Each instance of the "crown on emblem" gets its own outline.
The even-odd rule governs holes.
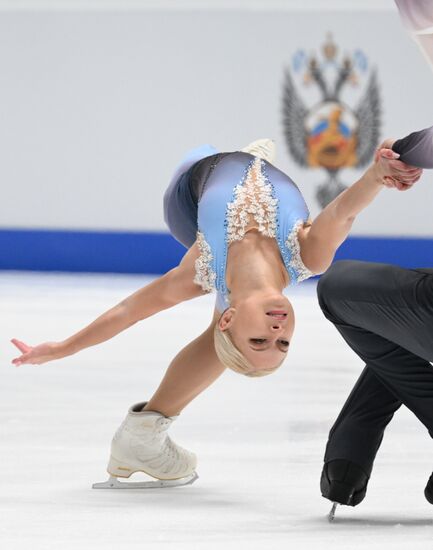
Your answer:
[[[333,40],[332,35],[332,33],[328,32],[327,34],[325,43],[324,43],[322,48],[322,52],[325,58],[326,59],[330,61],[334,59],[335,59],[337,52],[337,48],[336,44]]]

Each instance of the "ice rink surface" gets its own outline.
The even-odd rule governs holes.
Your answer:
[[[171,357],[208,324],[214,304],[211,295],[188,302],[144,321],[104,343],[63,359],[38,366],[12,367],[11,360],[21,354],[8,340],[15,337],[30,345],[67,338],[151,279],[142,276],[1,272],[0,277],[1,337],[0,549],[63,550],[165,548],[180,550],[281,549],[396,549],[412,550],[433,548],[433,509],[424,498],[423,489],[433,467],[433,444],[424,427],[406,410],[400,410],[391,423],[377,458],[366,499],[357,508],[340,507],[333,525],[325,519],[331,504],[320,496],[319,479],[328,431],[363,365],[321,313],[315,298],[315,283],[304,283],[289,292],[296,312],[297,325],[288,359],[278,373],[265,378],[250,379],[228,371],[182,413],[171,429],[173,440],[197,453],[199,479],[193,486],[142,491],[92,491],[91,483],[105,480],[110,439],[132,403],[148,399],[157,386]]]

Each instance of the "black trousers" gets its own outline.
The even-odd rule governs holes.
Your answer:
[[[375,457],[381,443],[385,429],[396,411],[402,404],[409,408],[424,425],[433,438],[433,368],[430,363],[433,359],[433,269],[406,269],[386,264],[355,261],[340,261],[333,264],[319,281],[317,290],[320,306],[326,318],[332,322],[348,344],[365,363],[365,367],[349,396],[330,432],[325,454],[325,462],[340,458],[348,459],[358,464],[370,475]]]

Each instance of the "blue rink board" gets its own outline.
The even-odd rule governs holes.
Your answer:
[[[167,233],[157,232],[133,232],[56,230],[0,229],[0,270],[61,271],[74,272],[148,273],[153,274],[163,273],[177,265],[186,249]],[[433,267],[433,238],[373,237],[363,237],[355,236],[348,239],[337,252],[336,259],[355,259],[369,261],[390,263],[406,267]]]

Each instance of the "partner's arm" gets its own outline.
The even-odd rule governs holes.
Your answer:
[[[10,340],[22,353],[21,357],[16,358],[11,362],[16,366],[23,364],[41,364],[51,360],[68,356],[88,347],[96,345],[109,339],[138,322],[158,312],[171,307],[179,303],[203,294],[203,289],[193,282],[194,272],[194,263],[199,254],[196,242],[184,256],[179,265],[151,283],[138,290],[104,313],[83,329],[61,342],[47,342],[35,347],[31,347],[16,339]]]
[[[368,206],[385,186],[391,186],[402,190],[409,189],[420,177],[423,170],[406,165],[397,159],[398,155],[389,149],[381,149],[376,156],[375,161],[367,170],[362,177],[349,188],[344,191],[325,207],[310,226],[300,231],[299,238],[303,262],[313,273],[323,273],[330,265],[338,248],[345,240],[357,215]]]

